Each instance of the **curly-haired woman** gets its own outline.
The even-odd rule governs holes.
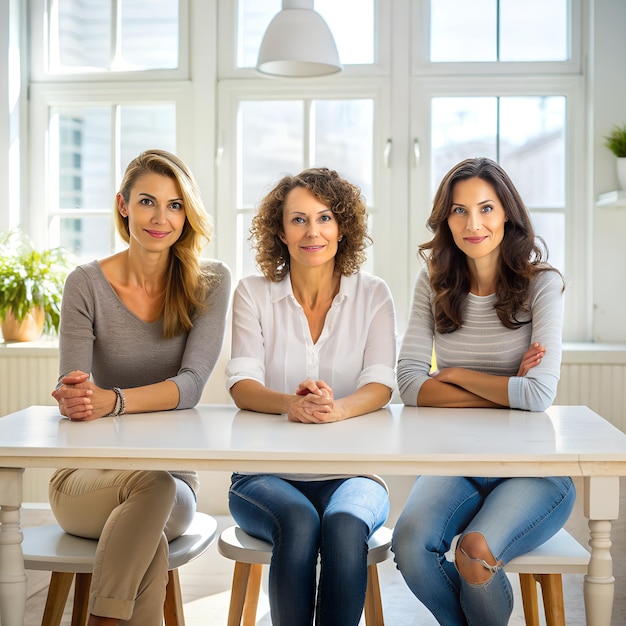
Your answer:
[[[244,277],[234,294],[232,351],[227,370],[230,393],[239,408],[268,413],[286,414],[290,421],[317,425],[350,418],[382,408],[389,401],[395,382],[395,313],[389,289],[382,280],[358,269],[365,260],[364,250],[368,242],[366,209],[359,189],[329,169],[319,168],[284,177],[259,205],[250,230],[262,276]],[[376,476],[254,474],[234,473],[229,495],[230,510],[235,520],[246,532],[273,544],[269,588],[272,623],[293,626],[310,626],[315,618],[320,625],[357,626],[363,607],[367,577],[367,543],[371,533],[384,523],[389,511],[388,490]],[[319,554],[321,565],[319,584],[316,595],[316,568]]]
[[[436,194],[428,225],[435,236],[419,248],[425,264],[417,278],[408,328],[402,343],[397,370],[398,387],[405,405],[441,407],[505,407],[543,412],[555,397],[560,370],[563,305],[563,281],[559,272],[543,260],[526,207],[508,175],[498,164],[484,157],[460,162],[443,179]],[[513,594],[503,566],[513,558],[542,544],[560,529],[568,519],[575,500],[575,490],[569,477],[505,478],[418,476],[394,531],[393,548],[398,567],[413,593],[445,626],[506,626],[513,609]],[[434,346],[438,370],[431,373]]]

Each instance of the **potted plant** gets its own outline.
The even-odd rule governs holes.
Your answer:
[[[620,189],[626,189],[626,124],[620,127],[616,125],[609,134],[605,136],[605,145],[617,158],[617,173]]]
[[[0,319],[4,341],[31,341],[39,338],[43,332],[54,334],[58,332],[62,294],[66,276],[73,265],[70,253],[66,250],[59,247],[41,251],[37,250],[32,241],[17,228],[0,234]]]

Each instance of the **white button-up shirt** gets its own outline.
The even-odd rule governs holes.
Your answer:
[[[322,332],[317,342],[313,343],[304,311],[294,296],[289,276],[279,282],[273,282],[261,276],[249,276],[240,281],[235,291],[233,303],[233,325],[231,358],[227,367],[227,385],[229,389],[240,380],[253,379],[270,388],[283,393],[294,393],[301,382],[308,378],[325,381],[333,390],[336,399],[346,397],[368,383],[381,383],[393,390],[395,386],[396,338],[394,306],[389,288],[383,280],[366,272],[361,271],[356,274],[341,277],[340,288],[327,314]]]

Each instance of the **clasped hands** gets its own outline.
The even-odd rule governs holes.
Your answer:
[[[112,390],[100,388],[89,380],[89,374],[77,370],[63,376],[60,380],[60,385],[50,394],[58,401],[60,413],[72,420],[86,421],[100,418],[110,413],[115,405],[116,395]]]
[[[324,381],[308,379],[299,384],[298,388],[295,393],[296,397],[291,404],[287,415],[289,420],[294,422],[311,423],[324,423],[337,421],[341,419],[337,404],[335,401],[333,391]]]

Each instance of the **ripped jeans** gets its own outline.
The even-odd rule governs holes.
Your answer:
[[[569,477],[525,478],[484,478],[420,476],[416,481],[394,530],[392,547],[397,565],[411,591],[431,612],[440,624],[447,626],[506,626],[513,610],[513,593],[504,569],[500,567],[485,584],[472,584],[462,579],[455,566],[446,557],[455,536],[475,532],[483,535],[496,562],[505,565],[512,559],[539,546],[561,529],[571,513],[576,497],[575,488]]]

